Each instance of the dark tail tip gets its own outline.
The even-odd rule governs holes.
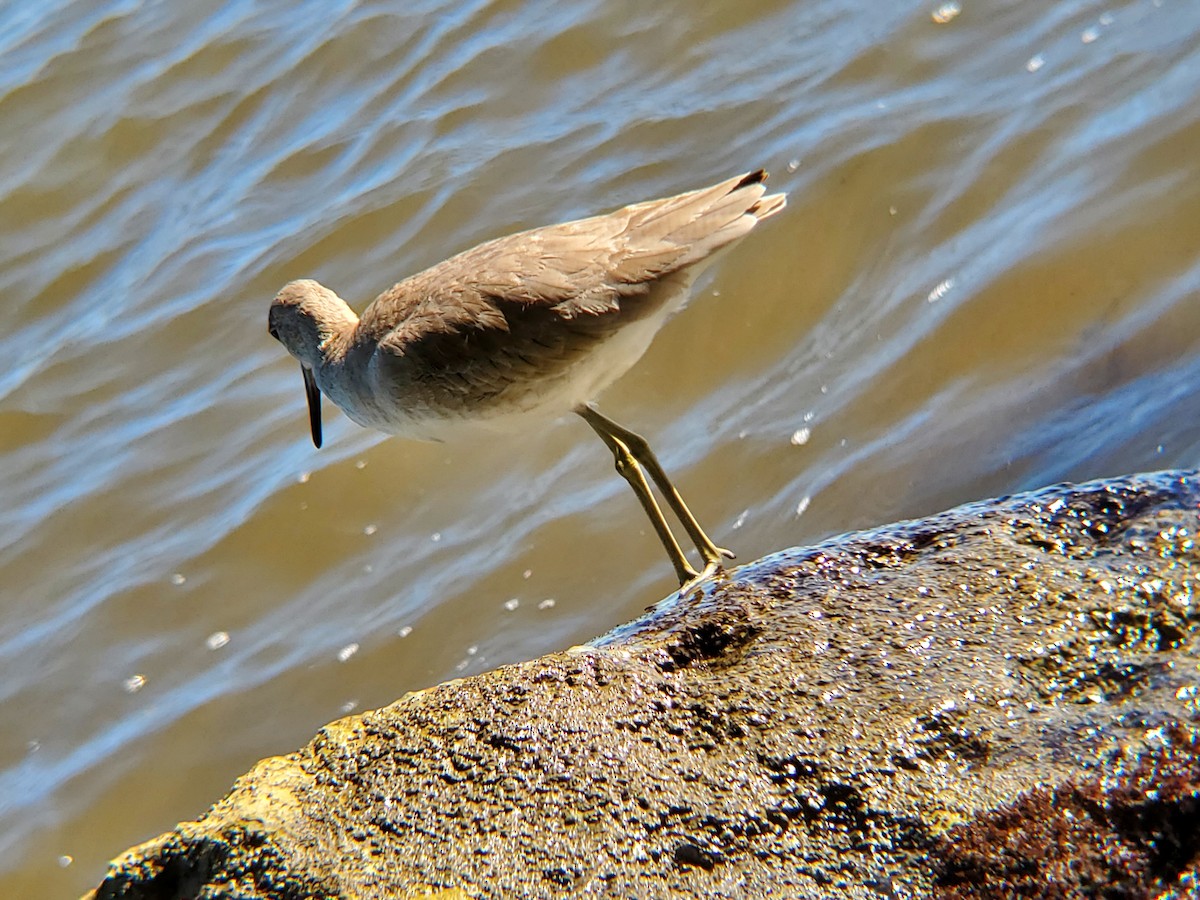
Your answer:
[[[760,168],[744,176],[733,189],[735,191],[745,187],[761,183],[768,179],[768,175],[765,170]]]

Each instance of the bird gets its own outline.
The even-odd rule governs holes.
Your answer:
[[[613,454],[617,472],[629,483],[664,547],[682,588],[723,571],[722,560],[734,555],[708,538],[644,438],[601,414],[593,401],[639,360],[664,322],[684,306],[696,275],[724,249],[786,206],[785,193],[766,194],[767,173],[762,168],[697,190],[629,205],[608,213],[506,235],[466,250],[387,288],[358,315],[338,295],[313,279],[288,282],[270,302],[268,330],[301,365],[313,444],[322,446],[322,394],[359,425],[416,440],[447,440],[470,424],[528,433],[540,423],[574,412],[587,422]],[[676,539],[646,479],[647,473],[698,552],[704,567],[694,568]]]

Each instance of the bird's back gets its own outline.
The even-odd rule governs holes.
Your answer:
[[[433,437],[436,422],[463,418],[504,419],[539,410],[559,415],[591,399],[639,359],[663,321],[683,304],[692,278],[704,262],[785,206],[784,194],[765,195],[765,173],[758,171],[701,190],[631,205],[607,214],[521,232],[481,244],[394,285],[378,297],[363,314],[344,364],[365,369],[358,374],[373,395],[354,419],[391,432]]]

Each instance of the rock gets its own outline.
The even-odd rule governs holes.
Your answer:
[[[1200,717],[1200,474],[1175,472],[1050,488],[773,554],[685,597],[675,596],[592,644],[408,695],[386,708],[331,723],[298,753],[262,761],[204,816],[125,853],[91,895],[96,898],[565,897],[945,897],[1094,895],[1087,886],[1118,881],[1122,898],[1195,889],[1200,851],[1200,761],[1196,724]]]

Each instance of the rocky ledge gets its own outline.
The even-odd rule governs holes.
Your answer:
[[[778,553],[682,597],[672,596],[641,618],[590,644],[405,696],[386,708],[333,722],[297,753],[261,761],[204,815],[124,854],[89,898],[120,898],[637,897],[1194,897],[1200,876],[1200,473],[1173,472],[1049,488]]]

